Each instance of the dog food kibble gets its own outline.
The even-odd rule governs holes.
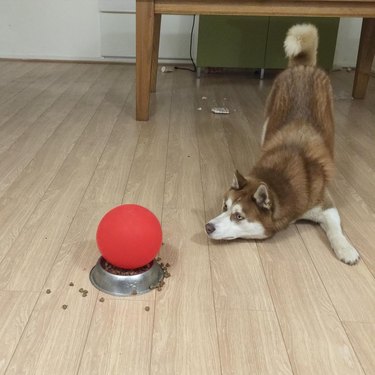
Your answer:
[[[167,262],[165,266],[167,267],[170,267],[170,264],[168,263]]]
[[[145,309],[145,311],[150,311],[150,307],[148,306],[146,306]]]
[[[62,308],[62,309],[66,310],[68,306],[67,305],[63,305]]]
[[[75,283],[71,282],[70,281],[69,286],[74,286],[74,284]]]
[[[99,300],[100,302],[104,302],[105,300],[102,296]]]
[[[80,288],[79,291],[81,293],[83,293],[84,289],[83,291],[83,288]]]
[[[50,288],[49,290],[48,288],[46,291],[47,294],[50,294],[51,292]]]
[[[150,269],[152,265],[152,261],[144,266],[134,269],[125,269],[114,266],[104,260],[102,260],[102,265],[105,270],[110,273],[115,275],[128,276],[132,276],[137,275],[146,271]]]
[[[132,295],[137,295],[137,290],[132,290],[132,294],[131,292]]]

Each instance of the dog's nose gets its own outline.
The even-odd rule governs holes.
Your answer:
[[[215,226],[211,223],[207,223],[205,226],[206,233],[209,235],[215,231]]]

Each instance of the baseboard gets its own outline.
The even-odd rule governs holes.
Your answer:
[[[87,58],[80,58],[58,57],[32,56],[0,56],[0,61],[26,61],[43,62],[47,62],[86,63],[102,63],[135,64],[136,60],[135,57],[109,57]],[[186,59],[171,59],[159,58],[159,64],[177,64],[175,65],[191,64],[191,61]]]

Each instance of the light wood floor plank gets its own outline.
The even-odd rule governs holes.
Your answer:
[[[366,116],[362,114],[361,118],[357,122],[355,128],[353,125],[353,121],[346,121],[346,115],[341,113],[340,108],[342,104],[338,102],[336,106],[338,109],[338,114],[336,117],[339,121],[336,120],[337,128],[336,134],[345,149],[349,149],[353,152],[366,163],[373,171],[375,168],[375,156],[373,152],[374,139],[375,135],[375,130],[373,126],[375,115],[370,115],[368,112]],[[365,108],[361,108],[363,113]]]
[[[0,63],[0,84],[14,80],[17,76],[18,77],[25,73],[23,72],[25,71],[32,70],[38,64],[36,63],[32,63],[28,64],[23,61],[9,61],[1,60]]]
[[[39,151],[20,176],[9,188],[7,193],[0,197],[0,221],[3,230],[0,233],[0,259],[2,260],[18,236],[30,215],[33,211],[45,192],[77,140],[81,135],[88,122],[93,115],[97,107],[102,100],[105,94],[102,90],[103,85],[108,76],[105,70],[96,83],[97,74],[93,73],[93,78],[91,82],[92,87],[89,90],[77,103],[73,110]],[[104,70],[106,66],[99,66],[100,71]]]
[[[7,98],[6,94],[12,96],[12,92],[17,93],[19,89],[17,82],[19,83],[28,73],[37,68],[40,63],[34,62],[27,62],[29,63],[12,61],[13,62],[3,63],[0,69],[0,87],[4,90],[1,90],[0,97],[0,104],[5,100],[9,100],[9,96]]]
[[[293,374],[287,355],[277,319],[273,312],[237,310],[221,310],[217,312],[221,359],[222,359],[223,375],[274,374]]]
[[[4,77],[2,76],[7,74],[5,73],[10,70],[11,71],[15,64],[13,64],[9,61],[0,59],[0,77]]]
[[[0,338],[1,336],[0,345],[0,373],[4,374],[7,367],[25,327],[28,321],[36,301],[38,297],[38,293],[22,292],[14,292],[0,291]]]
[[[44,66],[42,65],[36,69],[30,72],[30,78],[23,83],[24,89],[22,89],[17,94],[0,104],[0,127],[13,116],[15,115],[30,102],[36,98],[63,74],[73,66],[70,64],[47,64]]]
[[[120,204],[125,190],[132,163],[132,157],[135,151],[139,136],[140,130],[138,125],[129,113],[129,109],[133,110],[133,106],[127,103],[117,120],[107,144],[72,224],[56,259],[44,287],[54,290],[62,287],[72,280],[88,289],[91,288],[86,272],[94,266],[99,256],[99,252],[96,245],[95,238],[97,226],[103,215],[110,209]],[[113,297],[105,295],[105,299]]]
[[[169,128],[169,118],[171,94],[171,90],[173,78],[167,75],[161,83],[158,96],[152,96],[151,111],[152,115],[149,121],[140,123],[142,126],[139,140],[135,154],[127,186],[123,199],[123,204],[130,203],[139,204],[149,209],[161,220],[163,201],[165,177],[165,173],[167,158],[167,151]],[[169,98],[167,101],[165,97]]]
[[[341,320],[346,320],[364,322],[375,322],[375,279],[363,261],[354,267],[349,267],[338,260],[330,249],[330,246],[325,234],[318,227],[314,228],[311,224],[298,224],[298,230],[301,235],[305,245],[308,249],[318,272],[323,282],[333,304]]]
[[[165,187],[164,202],[164,207],[171,209],[179,209],[196,210],[197,216],[203,217],[204,214],[199,154],[196,127],[196,107],[198,106],[194,93],[191,89],[194,82],[189,75],[183,74],[179,74],[174,83],[172,105],[170,119],[171,125],[169,137]],[[174,108],[179,103],[184,103],[185,110],[178,111]]]
[[[211,240],[210,245],[210,253],[214,290],[222,369],[223,374],[274,373],[291,373],[289,361],[275,315],[265,311],[274,309],[268,287],[254,242],[238,241],[218,244]],[[234,168],[225,165],[232,159],[236,168],[242,169],[246,174],[255,158],[254,150],[259,149],[259,142],[253,131],[248,131],[258,124],[254,121],[248,122],[243,113],[242,106],[248,106],[250,103],[241,103],[241,92],[235,92],[231,87],[229,80],[225,80],[223,90],[207,91],[207,100],[211,99],[210,106],[228,106],[231,112],[230,116],[224,117],[211,115],[213,126],[204,125],[199,127],[200,150],[204,165],[202,172],[203,186],[206,186],[205,195],[206,212],[211,210],[211,215],[217,215],[219,210],[217,199],[221,197],[224,191],[215,191],[217,186],[224,186],[228,189],[231,179],[224,177],[229,170],[233,174]],[[256,94],[245,96],[256,108],[260,101]],[[220,176],[227,180],[225,185],[213,180]],[[274,348],[280,354],[268,357],[270,348]],[[222,142],[213,142],[209,140],[218,137],[219,132],[223,137]],[[269,325],[274,326],[275,332],[265,328]],[[255,312],[247,310],[264,310]],[[252,150],[246,153],[242,150]],[[219,87],[224,83],[220,82]],[[212,181],[208,182],[211,176]],[[264,335],[256,334],[260,332]]]
[[[366,374],[367,375],[375,375],[375,346],[374,342],[375,334],[375,324],[366,323],[350,322],[344,322],[345,328],[350,340]]]
[[[263,264],[277,314],[294,373],[311,374],[359,374],[363,373],[343,327],[331,303],[301,239],[295,227],[292,226],[288,229],[279,233],[273,238],[258,244]]]
[[[44,358],[44,366],[58,374],[76,374],[79,366],[82,362],[81,373],[87,373],[88,367],[96,364],[87,360],[93,353],[95,358],[100,359],[96,353],[98,332],[99,328],[96,324],[106,323],[102,326],[105,331],[109,312],[113,313],[113,329],[118,330],[118,334],[127,339],[120,343],[116,340],[117,355],[107,357],[108,361],[100,366],[100,371],[106,368],[108,374],[124,373],[124,358],[126,366],[130,365],[128,358],[134,358],[133,366],[139,369],[150,366],[144,350],[140,351],[133,345],[137,352],[129,352],[129,343],[134,344],[134,340],[129,341],[130,337],[136,337],[151,344],[153,309],[146,313],[143,309],[146,304],[152,306],[152,301],[141,302],[134,298],[126,299],[130,302],[125,309],[128,313],[123,316],[125,300],[119,301],[107,295],[103,304],[97,300],[102,296],[89,282],[88,274],[98,257],[95,239],[97,225],[102,215],[108,210],[121,202],[127,182],[139,135],[141,131],[138,123],[133,119],[134,107],[134,98],[132,97],[119,116],[101,158],[63,243],[44,288],[50,288],[53,292],[62,296],[54,305],[58,307],[61,302],[68,299],[68,293],[73,290],[72,298],[77,298],[75,294],[80,287],[87,289],[91,297],[85,305],[75,303],[73,299],[68,308],[72,307],[73,314],[77,319],[72,319],[61,325],[56,319],[62,319],[55,315],[45,316],[41,307],[33,316],[29,326],[36,326],[46,319],[50,327],[54,327],[53,332],[48,330],[42,338],[30,329],[26,331],[27,337],[19,344],[18,351],[22,352],[31,346],[35,346],[40,356]],[[134,87],[134,78],[132,70],[117,83],[117,89],[110,98],[113,106],[125,100],[127,91]],[[41,363],[34,362],[30,364],[25,363],[15,364],[15,372],[20,371],[27,366],[36,372],[44,370]],[[157,98],[165,110],[156,116],[158,122],[169,113],[169,106],[164,106],[163,101],[170,102],[170,93]],[[60,351],[68,352],[72,362],[68,365],[58,359]],[[91,316],[97,307],[93,322],[94,328],[90,334],[88,344],[85,349],[86,338],[89,332]],[[59,346],[53,344],[51,349],[48,340],[54,340],[56,335],[65,336]],[[137,313],[133,303],[142,303],[142,317]],[[105,119],[101,117],[101,126],[112,118]],[[117,329],[126,325],[127,333]],[[68,286],[72,280],[76,284],[73,288]],[[85,325],[80,322],[80,317],[85,317]],[[139,327],[142,327],[144,334],[139,335]],[[113,117],[118,109],[112,108]],[[110,344],[110,342],[103,342],[103,347]],[[106,320],[99,318],[103,314],[105,314]],[[107,339],[112,340],[114,336],[110,334]],[[95,369],[91,368],[89,373],[95,373]],[[133,311],[132,318],[127,314]],[[130,82],[124,82],[127,76]],[[116,349],[112,348],[110,352],[114,353]],[[128,353],[126,357],[120,353]],[[99,138],[97,133],[95,139]],[[104,306],[104,310],[99,310]]]
[[[235,169],[239,169],[242,173],[247,174],[259,155],[260,151],[260,140],[262,128],[264,110],[262,101],[257,93],[259,80],[252,78],[248,78],[252,84],[245,80],[234,77],[226,78],[220,84],[226,89],[221,92],[215,100],[216,105],[223,103],[231,110],[230,116],[224,116],[222,120],[225,138],[228,145],[230,155]],[[217,300],[217,308],[223,308],[227,306],[255,310],[271,311],[274,309],[255,244],[253,241],[243,241],[225,242],[211,253],[212,264],[217,263],[221,264],[221,270],[215,276],[215,285],[224,285],[227,290],[227,294],[224,299]],[[226,188],[230,186],[228,180]]]
[[[203,223],[203,218],[191,209],[169,209],[165,208],[163,212],[163,224],[164,234],[167,242],[160,253],[162,260],[171,264],[170,271],[171,277],[165,280],[166,284],[161,292],[156,292],[156,304],[151,365],[151,374],[176,374],[187,375],[191,374],[212,375],[221,374],[215,319],[215,312],[213,303],[212,286],[207,248],[207,241],[201,230]]]
[[[229,117],[211,114],[211,106],[222,106],[225,102],[236,101],[237,97],[230,90],[228,80],[222,80],[213,83],[212,88],[202,89],[202,94],[207,96],[207,104],[203,103],[202,110],[197,116],[197,127],[200,153],[202,161],[202,177],[207,221],[220,213],[223,194],[229,188],[235,168],[239,165],[244,166],[245,160],[232,162],[233,154],[240,155],[244,154],[241,150],[251,148],[249,139],[243,136],[243,129],[246,125],[239,107],[237,112],[232,112]],[[216,308],[241,308],[246,309],[272,311],[273,307],[267,285],[257,252],[256,243],[249,241],[224,242],[210,241],[210,253]],[[248,167],[250,167],[253,153],[248,152]],[[222,91],[219,88],[223,84],[229,87]],[[238,136],[230,136],[234,132]]]
[[[87,297],[82,297],[78,285],[71,287],[65,284],[65,288],[50,293],[42,292],[27,325],[6,372],[7,375],[12,374],[16,375],[23,374],[62,374],[69,375],[76,374],[80,363],[81,353],[77,353],[77,346],[81,346],[86,339],[98,293],[88,293]],[[67,308],[63,309],[64,304]]]
[[[64,92],[71,83],[78,78],[82,71],[85,67],[83,66],[78,69],[74,69],[72,65],[70,69],[69,69],[39,95],[28,104],[20,110],[0,127],[0,154],[9,149],[16,140],[31,126],[38,121],[41,116],[47,111]]]
[[[109,90],[103,101],[90,121],[80,139],[67,158],[37,207],[26,224],[24,229],[0,265],[0,270],[4,270],[0,280],[0,289],[15,290],[39,290],[44,283],[50,268],[55,258],[84,193],[95,169],[117,117],[122,108],[124,85],[123,80],[117,80],[120,72],[121,67],[112,67],[104,88],[103,96]],[[29,272],[33,263],[40,271],[35,275]],[[114,98],[121,101],[116,102]]]
[[[280,333],[264,330],[266,324],[270,324],[269,315],[274,308],[255,243],[248,241],[239,241],[219,243],[210,240],[210,255],[221,358],[222,374],[268,373],[291,372],[288,357]],[[249,125],[242,113],[238,100],[239,95],[231,90],[229,80],[219,81],[216,86],[214,81],[212,89],[202,89],[203,95],[207,97],[207,104],[203,102],[197,126],[200,153],[202,161],[202,176],[207,220],[218,214],[224,189],[229,188],[234,170],[232,159],[236,168],[249,168],[255,153],[245,153],[241,151],[259,147],[253,137],[248,136]],[[228,322],[233,316],[241,330],[246,332],[250,330],[265,332],[261,340],[268,343],[263,346],[252,335],[241,334]],[[228,106],[231,111],[230,117],[210,114],[211,106]],[[267,347],[277,348],[280,354],[270,359]],[[258,101],[253,94],[250,100]],[[251,319],[250,316],[254,317],[257,313],[258,319]],[[231,349],[234,342],[237,350]],[[258,312],[252,312],[248,310],[263,310]],[[271,360],[265,362],[266,357]]]
[[[85,375],[90,374],[107,375],[120,375],[125,373],[132,374],[143,375],[149,374],[149,363],[148,358],[150,357],[151,347],[150,333],[152,332],[154,307],[153,302],[109,300],[102,302],[97,302],[86,346],[82,356],[82,360],[78,374]],[[145,311],[147,305],[151,310]]]
[[[244,241],[235,241],[231,243],[210,244],[210,254],[213,280],[215,295],[215,304],[218,309],[231,309],[267,311],[273,311],[274,307],[269,292],[265,276],[264,275],[256,246]]]
[[[375,201],[372,188],[375,184],[375,168],[370,167],[362,158],[358,156],[354,150],[349,155],[346,151],[348,146],[340,142],[340,136],[337,136],[336,147],[336,164],[338,169],[358,193],[366,202],[373,212],[375,212]],[[374,115],[372,123],[375,123],[375,117]]]
[[[10,123],[12,129],[16,130],[7,129],[0,145],[0,149],[9,148],[0,155],[0,195],[9,187],[22,172],[27,165],[64,119],[69,114],[83,94],[88,90],[90,83],[84,81],[85,74],[86,75],[95,73],[91,70],[87,70],[87,66],[83,66],[78,69],[74,69],[73,82],[67,80],[67,77],[59,83],[62,89],[62,94],[43,114],[33,122],[28,116],[16,119]],[[23,128],[26,128],[25,123],[29,123],[29,126],[13,145],[11,145],[13,138],[22,133]],[[79,76],[86,72],[81,79]]]
[[[207,241],[202,231],[204,223],[203,199],[197,137],[195,127],[195,97],[190,88],[194,83],[189,73],[183,72],[175,76],[170,121],[171,125],[169,137],[165,196],[162,220],[165,244],[160,253],[163,262],[171,265],[170,270],[172,277],[165,279],[166,284],[161,292],[156,292],[156,303],[151,364],[151,374],[220,374],[220,362],[216,329],[214,304]],[[184,109],[178,108],[178,103],[184,103]]]

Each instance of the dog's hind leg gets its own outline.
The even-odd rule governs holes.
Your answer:
[[[349,265],[353,265],[357,263],[360,257],[357,251],[349,242],[342,232],[340,217],[336,207],[324,208],[317,206],[305,213],[300,219],[310,220],[319,223],[320,225],[326,233],[331,246],[334,251],[337,258],[341,261]]]

